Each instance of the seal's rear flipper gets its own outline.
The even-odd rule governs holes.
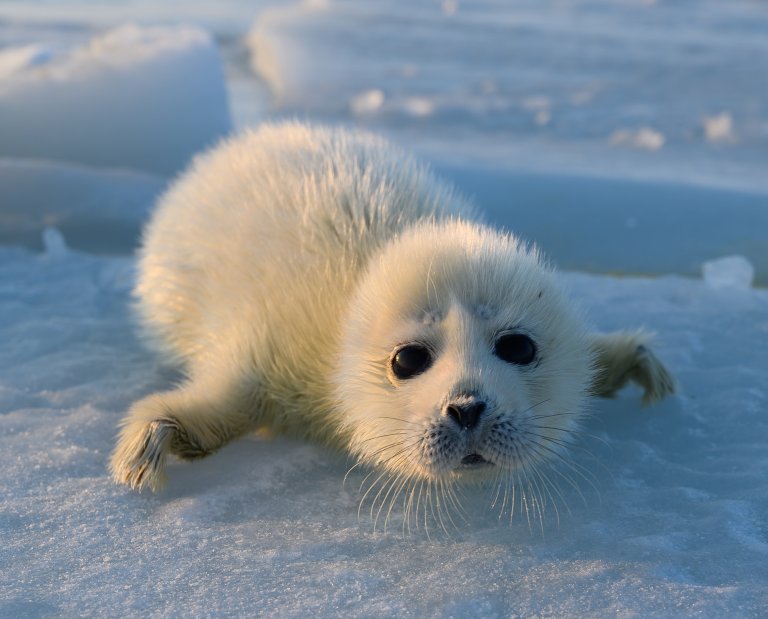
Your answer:
[[[676,386],[674,378],[647,345],[650,335],[642,331],[594,335],[592,341],[592,346],[594,353],[595,375],[590,390],[592,394],[601,397],[612,397],[631,380],[644,389],[643,404],[651,404],[675,392]]]

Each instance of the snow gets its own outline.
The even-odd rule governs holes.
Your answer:
[[[683,385],[681,395],[655,408],[641,410],[637,391],[627,391],[617,401],[597,401],[576,461],[592,472],[598,492],[582,481],[585,505],[577,492],[563,483],[562,491],[570,509],[547,514],[543,533],[519,514],[499,521],[486,492],[465,491],[469,522],[446,535],[433,527],[403,536],[396,514],[385,533],[379,520],[375,533],[365,506],[358,521],[361,473],[341,482],[351,463],[318,447],[284,440],[244,439],[201,462],[171,465],[169,488],[158,495],[136,494],[112,485],[104,470],[118,420],[130,402],[153,390],[169,387],[174,380],[135,339],[128,311],[133,259],[62,252],[55,242],[55,251],[40,255],[9,247],[0,251],[0,324],[2,381],[0,403],[3,538],[0,579],[2,616],[159,614],[170,615],[392,616],[509,616],[552,615],[758,616],[768,602],[768,496],[766,438],[768,434],[768,292],[742,289],[725,294],[696,280],[670,276],[654,280],[568,274],[562,277],[602,330],[643,324],[657,332],[657,349]]]
[[[768,605],[768,293],[768,184],[768,94],[764,82],[768,18],[757,2],[610,0],[421,3],[275,2],[168,3],[53,0],[42,3],[7,1],[0,12],[0,424],[0,616],[234,616],[485,617],[538,616],[759,617]],[[185,161],[237,125],[290,115],[376,129],[427,157],[480,206],[489,221],[537,242],[563,270],[561,278],[598,330],[643,326],[656,333],[655,349],[679,380],[680,395],[642,410],[637,389],[628,389],[615,400],[596,400],[573,461],[585,469],[578,490],[563,482],[556,511],[550,504],[542,523],[519,512],[500,516],[488,490],[465,489],[466,520],[443,532],[434,521],[403,531],[400,508],[372,519],[363,477],[346,458],[313,445],[277,438],[247,437],[192,465],[172,462],[166,491],[139,495],[111,483],[105,472],[118,421],[132,402],[179,379],[140,344],[133,326],[130,297],[139,231],[153,202]]]
[[[231,125],[222,69],[217,50],[209,35],[198,27],[144,27],[128,24],[99,35],[82,45],[58,54],[30,45],[3,51],[0,59],[0,156],[58,159],[109,167],[123,167],[166,175],[178,172],[188,161],[190,154],[213,144],[231,129]]]

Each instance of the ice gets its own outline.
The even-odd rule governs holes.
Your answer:
[[[751,287],[753,282],[755,269],[751,263],[743,256],[736,255],[734,256],[728,256],[705,262],[702,266],[702,271],[704,279],[707,285],[713,288],[730,288],[747,289]]]
[[[727,112],[723,112],[713,116],[704,117],[703,124],[706,140],[713,143],[734,143],[737,139],[734,133],[734,123],[732,115]]]
[[[43,45],[33,44],[4,50],[0,50],[0,80],[5,80],[23,71],[27,71],[34,67],[46,64],[51,61],[52,51]]]
[[[47,56],[41,48],[24,47],[4,51],[0,62],[6,69],[0,76],[0,156],[67,160],[105,167],[121,167],[167,175],[178,172],[195,152],[214,143],[230,131],[231,125],[222,67],[216,47],[206,31],[192,27],[142,27],[128,24],[97,36],[87,43],[63,53]]]
[[[428,98],[424,97],[408,97],[403,102],[403,110],[409,115],[415,117],[427,117],[432,115],[435,110],[435,103]]]
[[[384,94],[381,90],[373,89],[358,94],[353,97],[350,102],[350,107],[353,114],[358,115],[371,114],[380,110],[385,100]]]
[[[441,3],[441,7],[443,11],[446,15],[454,15],[457,11],[459,7],[459,4],[457,0],[443,0]]]
[[[0,243],[21,244],[40,251],[43,229],[53,226],[61,231],[73,248],[104,253],[128,252],[137,246],[140,229],[151,207],[167,181],[151,175],[127,171],[106,170],[59,162],[0,159]]]
[[[377,3],[339,0],[316,7],[300,2],[265,8],[253,22],[250,39],[251,65],[270,90],[274,113],[356,124],[384,131],[429,157],[491,167],[695,183],[766,190],[768,135],[765,131],[767,92],[759,75],[768,74],[768,15],[758,3],[742,0],[725,3],[667,2],[580,0],[565,3],[555,0],[411,3],[405,0]],[[383,92],[384,102],[372,108],[350,105],[361,93]],[[530,101],[546,101],[548,105],[531,108]]]
[[[596,272],[618,272],[648,274],[681,273],[700,278],[702,264],[713,257],[736,253],[745,256],[755,268],[755,283],[764,286],[768,283],[768,197],[765,193],[708,188],[679,183],[653,183],[572,175],[515,172],[466,164],[461,166],[436,163],[437,171],[452,180],[462,192],[472,197],[490,221],[514,231],[537,244],[559,267]]]
[[[349,106],[353,115],[357,117],[373,116],[379,114],[388,114],[393,113],[415,118],[420,117],[425,118],[431,116],[435,111],[437,103],[425,97],[398,97],[388,101],[383,91],[379,89],[372,89],[356,94],[350,101]]]
[[[43,231],[43,242],[46,255],[52,259],[60,259],[66,256],[69,250],[64,237],[58,229],[49,227]]]
[[[622,129],[618,130],[611,134],[610,139],[610,143],[617,146],[629,146],[636,149],[651,151],[657,151],[663,147],[666,141],[666,137],[658,131],[649,127],[643,127],[636,130]]]

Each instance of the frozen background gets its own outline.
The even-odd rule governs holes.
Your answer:
[[[759,617],[768,609],[768,236],[768,4],[754,0],[309,1],[305,2],[60,1],[0,2],[0,409],[0,617],[35,617],[52,615],[469,617],[552,616]],[[176,380],[141,347],[133,331],[129,305],[138,233],[156,196],[194,153],[239,127],[285,117],[371,128],[420,154],[477,201],[489,220],[537,241],[566,272],[561,276],[600,330],[643,325],[657,333],[657,350],[681,382],[680,394],[652,409],[641,409],[637,391],[629,389],[614,401],[596,401],[576,463],[589,471],[578,492],[564,483],[556,506],[548,505],[543,526],[488,510],[489,491],[467,490],[468,522],[446,534],[432,525],[403,536],[396,508],[386,531],[359,507],[361,474],[341,483],[350,463],[313,445],[251,437],[193,465],[171,464],[169,489],[157,495],[135,494],[111,484],[104,471],[118,421],[131,401]]]

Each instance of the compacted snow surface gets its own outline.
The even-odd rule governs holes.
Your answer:
[[[680,395],[652,409],[641,409],[637,392],[630,389],[614,401],[596,401],[582,446],[573,459],[593,473],[598,491],[582,480],[583,499],[566,484],[560,484],[571,513],[561,504],[545,514],[543,534],[535,517],[530,528],[523,513],[498,519],[486,490],[466,490],[467,525],[459,521],[445,533],[433,523],[404,535],[396,512],[383,533],[381,517],[374,532],[367,507],[357,519],[362,473],[341,481],[351,463],[318,447],[284,440],[245,439],[202,462],[171,465],[168,489],[157,495],[136,494],[113,484],[104,473],[117,422],[132,400],[171,384],[175,376],[159,368],[133,334],[128,308],[134,261],[130,258],[100,258],[68,251],[50,230],[46,255],[11,248],[0,251],[1,348],[0,419],[3,499],[0,514],[4,543],[0,549],[0,616],[151,613],[200,615],[265,613],[277,615],[434,616],[594,615],[638,613],[642,616],[758,616],[768,603],[768,494],[766,440],[768,436],[768,292],[713,288],[700,281],[672,277],[640,280],[566,274],[562,277],[602,330],[643,324],[657,332],[657,349],[682,384]]]
[[[0,416],[0,617],[87,616],[761,617],[768,605],[768,291],[749,286],[768,282],[768,201],[765,181],[768,99],[764,80],[768,18],[756,3],[620,1],[600,2],[478,2],[390,3],[312,2],[218,3],[76,2],[6,2],[0,14]],[[543,512],[492,508],[494,489],[466,488],[462,493],[465,516],[403,523],[401,502],[377,515],[363,499],[365,474],[344,456],[284,438],[249,437],[196,464],[170,463],[168,488],[156,495],[114,486],[105,473],[118,422],[132,401],[178,381],[137,339],[130,310],[138,230],[171,175],[199,149],[238,125],[292,114],[379,130],[432,158],[437,168],[477,201],[491,223],[521,232],[569,270],[561,278],[597,330],[643,327],[656,333],[655,348],[679,381],[679,394],[652,408],[642,409],[638,390],[629,387],[615,401],[595,400],[568,473],[579,488],[562,480]]]

